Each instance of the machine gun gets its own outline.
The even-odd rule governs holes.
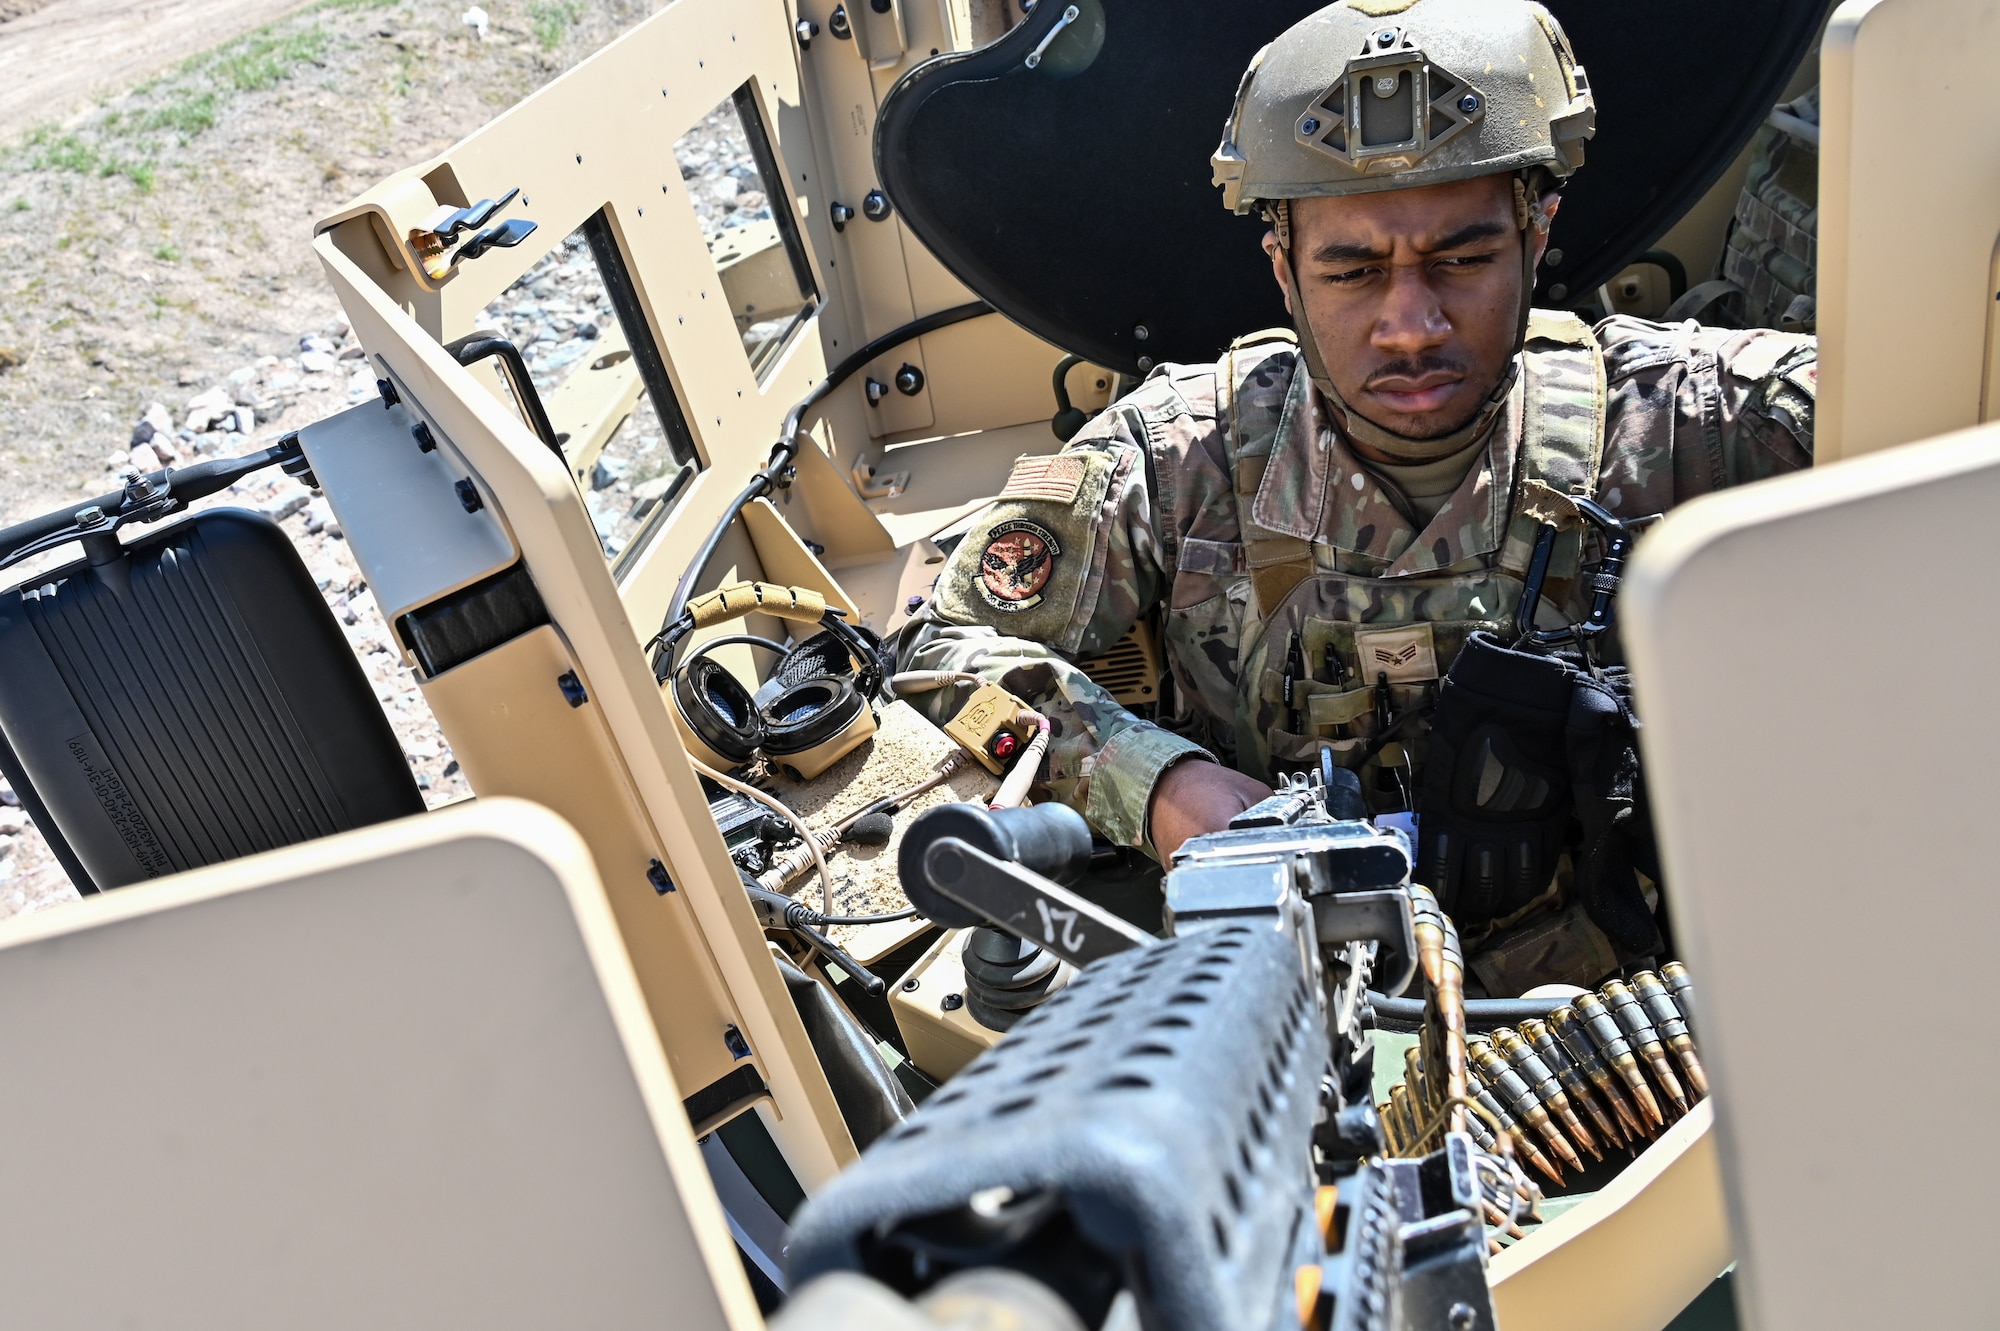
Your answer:
[[[1155,940],[1070,889],[1090,854],[1084,821],[1066,806],[994,811],[959,804],[926,811],[907,832],[898,863],[909,899],[938,923],[998,925],[1080,967],[1078,974],[800,1211],[789,1258],[801,1321],[834,1326],[869,1314],[806,1283],[839,1271],[870,1277],[881,1296],[986,1301],[1027,1327],[1258,1328],[1492,1328],[1480,1173],[1490,1162],[1467,1135],[1443,1132],[1440,1149],[1423,1159],[1386,1160],[1371,1095],[1370,983],[1398,992],[1415,970],[1407,841],[1363,822],[1353,774],[1325,767],[1241,814],[1227,830],[1192,839],[1176,853],[1165,881],[1168,937]]]

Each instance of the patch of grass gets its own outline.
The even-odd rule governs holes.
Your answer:
[[[544,50],[551,50],[560,44],[567,32],[583,15],[586,6],[579,0],[551,0],[545,3],[531,3],[528,8],[531,28]]]
[[[193,62],[200,72],[236,91],[258,91],[274,86],[304,65],[323,63],[329,39],[325,30],[316,25],[284,34],[262,29]]]
[[[95,148],[75,133],[58,133],[44,126],[31,134],[26,142],[29,164],[33,169],[72,172],[78,174],[94,174],[102,168],[102,162]]]
[[[16,198],[9,207],[9,211],[14,212],[22,212],[29,211],[32,206],[29,200],[25,198]]]
[[[123,176],[143,193],[151,193],[155,183],[155,164],[149,157],[135,160],[121,159],[105,159],[98,173],[102,177]]]
[[[152,255],[157,260],[165,262],[177,262],[181,256],[180,251],[170,244],[161,244],[153,250]]]
[[[142,128],[173,130],[186,141],[214,126],[217,122],[218,94],[214,89],[198,91],[185,90],[147,114],[140,123]]]

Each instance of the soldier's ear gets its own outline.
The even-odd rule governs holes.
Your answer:
[[[1285,252],[1279,245],[1275,230],[1267,230],[1262,239],[1263,248],[1272,261],[1274,279],[1279,286],[1288,312],[1296,319],[1297,313],[1291,292],[1289,266]]]
[[[1553,191],[1542,196],[1530,213],[1532,233],[1532,243],[1536,246],[1535,258],[1538,265],[1548,245],[1551,233],[1550,229],[1561,202],[1561,195]]]

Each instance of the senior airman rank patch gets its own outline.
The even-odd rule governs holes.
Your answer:
[[[1063,549],[1051,530],[1037,523],[1017,519],[999,523],[990,529],[988,542],[980,555],[978,577],[981,594],[996,609],[1011,612],[1030,610],[1042,602],[1045,589]]]

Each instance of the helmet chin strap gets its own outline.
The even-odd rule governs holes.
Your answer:
[[[1412,464],[1438,460],[1463,450],[1493,425],[1517,378],[1532,307],[1535,271],[1538,265],[1537,233],[1546,233],[1550,219],[1537,198],[1531,202],[1522,174],[1512,178],[1515,220],[1522,239],[1522,278],[1518,320],[1506,373],[1467,423],[1446,435],[1421,439],[1399,434],[1374,423],[1349,405],[1334,386],[1322,359],[1308,320],[1290,234],[1290,200],[1279,200],[1268,210],[1289,278],[1289,294],[1299,347],[1310,378],[1334,414],[1339,427],[1358,443]]]

